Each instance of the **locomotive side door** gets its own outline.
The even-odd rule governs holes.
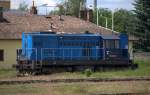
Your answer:
[[[92,53],[91,48],[92,47],[86,46],[84,46],[83,49],[83,55],[84,59],[90,60],[91,56],[91,51]]]
[[[117,59],[121,57],[121,51],[119,49],[119,40],[113,39],[108,39],[103,41],[104,45],[104,50],[105,48],[104,53],[105,51],[104,59],[106,60],[110,60]]]
[[[83,45],[83,49],[82,53],[84,53],[82,55],[85,61],[86,60],[90,60],[91,58],[92,52],[91,39],[92,41],[91,37],[85,37],[83,41],[84,42]]]

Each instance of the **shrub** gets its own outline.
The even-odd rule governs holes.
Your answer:
[[[85,69],[85,73],[86,77],[90,77],[92,74],[92,70],[88,68],[89,69]]]

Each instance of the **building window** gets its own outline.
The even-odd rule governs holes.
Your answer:
[[[4,50],[1,50],[0,48],[0,61],[4,61]]]

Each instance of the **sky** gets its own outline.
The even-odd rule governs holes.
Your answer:
[[[134,2],[134,0],[98,0],[98,7],[107,8],[112,9],[110,10],[114,10],[118,8],[123,8],[129,10],[135,9],[134,8],[134,6],[132,5]],[[86,0],[88,1],[88,5],[93,4],[93,1],[95,0]]]
[[[135,9],[133,8],[135,7],[131,4],[135,1],[133,0],[98,0],[98,7],[107,8],[113,10],[117,9],[118,8],[123,8],[129,10]],[[45,9],[47,8],[44,7],[40,7],[40,5],[44,4],[48,4],[50,6],[54,6],[59,2],[62,0],[35,0],[35,5],[38,6],[39,13],[43,13],[45,10],[45,14],[49,9],[49,12],[52,8]],[[32,4],[32,0],[15,0],[11,0],[11,8],[13,9],[17,9],[19,5],[19,3],[22,3],[20,2],[24,1],[31,6]],[[92,6],[94,0],[87,0],[87,7]]]

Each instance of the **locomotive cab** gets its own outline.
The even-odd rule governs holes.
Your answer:
[[[126,34],[122,34],[119,36],[114,36],[116,35],[108,36],[102,36],[103,40],[103,46],[105,50],[105,60],[110,61],[115,61],[116,64],[116,62],[121,63],[128,64],[129,62],[128,46],[128,36]]]

